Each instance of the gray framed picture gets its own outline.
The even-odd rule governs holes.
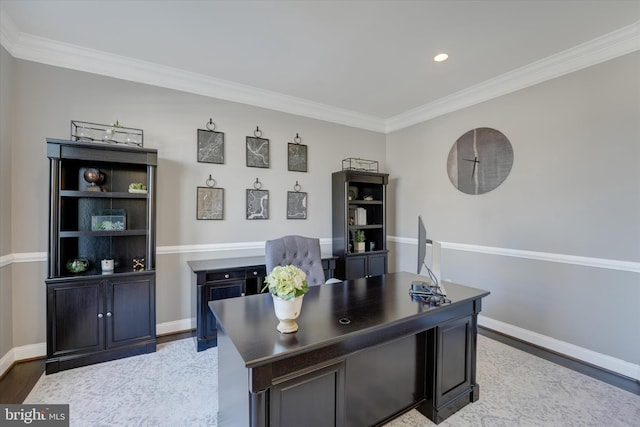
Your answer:
[[[246,189],[246,219],[252,220],[257,219],[269,219],[269,190],[250,189]]]
[[[291,191],[287,191],[287,219],[307,219],[307,192]]]
[[[246,165],[250,167],[269,168],[269,146],[270,140],[263,138],[246,136]]]
[[[210,130],[198,129],[197,134],[198,149],[197,158],[198,162],[220,164],[224,164],[224,133]]]
[[[224,219],[224,188],[201,187],[197,187],[197,201],[196,214],[197,220],[220,220]]]
[[[288,170],[290,171],[307,172],[307,145],[296,143],[288,143]]]

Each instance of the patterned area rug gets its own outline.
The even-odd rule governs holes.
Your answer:
[[[190,338],[159,345],[158,352],[65,371],[50,375],[43,375],[24,403],[70,403],[70,426],[84,427],[141,426],[217,426],[217,348],[197,353],[194,339]],[[480,400],[467,406],[440,424],[444,427],[481,426],[485,427],[574,426],[637,426],[640,419],[640,396],[628,392],[479,335],[478,340],[478,382],[480,386]],[[425,427],[436,425],[413,409],[385,427]]]
[[[49,375],[43,375],[24,403],[69,403],[70,425],[75,427],[156,426],[217,426],[217,348],[197,353],[194,337],[158,345],[156,352],[68,370]]]
[[[494,427],[534,426],[555,427],[640,427],[640,396],[631,393],[478,334],[477,381],[480,386],[480,400],[468,405],[438,425],[438,427],[466,427],[471,426]],[[415,410],[391,422],[385,427],[423,427],[436,425]]]

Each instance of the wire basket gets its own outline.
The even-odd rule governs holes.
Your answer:
[[[143,130],[139,129],[129,128],[121,126],[117,123],[114,125],[107,125],[71,120],[71,138],[73,141],[98,142],[129,145],[139,147],[143,147]]]
[[[379,172],[379,162],[377,161],[358,158],[347,158],[342,161],[342,170],[351,170],[371,172]]]

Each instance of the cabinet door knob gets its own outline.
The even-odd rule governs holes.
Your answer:
[[[255,276],[257,276],[258,272],[256,271],[254,271],[253,274]]]
[[[225,278],[229,278],[229,274],[225,274]]]
[[[106,313],[107,317],[111,317],[112,315],[112,313],[110,312],[108,312]]]
[[[101,319],[102,317],[103,319],[103,314],[102,313],[98,313],[98,316],[97,317]]]

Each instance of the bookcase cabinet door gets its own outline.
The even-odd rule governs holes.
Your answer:
[[[111,348],[135,344],[136,342],[153,339],[155,335],[155,279],[154,275],[147,275],[137,278],[130,277],[106,281],[107,309],[107,338],[106,347]]]
[[[345,272],[344,274],[345,280],[349,280],[364,277],[368,277],[381,275],[387,273],[387,253],[383,251],[383,252],[374,253],[363,255],[347,255],[345,261]]]
[[[62,357],[80,353],[92,352],[101,350],[104,345],[104,333],[103,290],[101,281],[93,280],[79,283],[49,286],[47,291],[48,307],[48,337],[47,346],[49,356]]]

